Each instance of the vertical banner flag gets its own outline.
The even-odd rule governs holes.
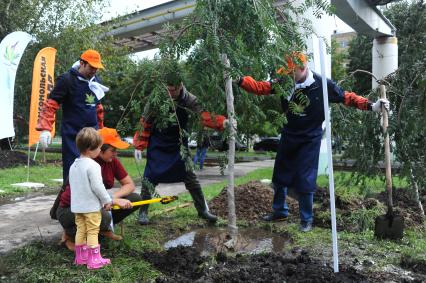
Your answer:
[[[54,85],[54,68],[56,52],[56,49],[51,47],[46,47],[39,51],[34,62],[32,88],[29,122],[29,147],[38,142],[39,138],[40,132],[35,130],[37,123],[43,104],[47,99]],[[51,133],[53,137],[55,133],[55,125],[53,124]]]
[[[15,136],[13,124],[13,111],[14,89],[16,73],[20,60],[25,49],[28,44],[33,38],[30,34],[19,31],[8,34],[0,43],[0,122],[0,139],[7,137]]]

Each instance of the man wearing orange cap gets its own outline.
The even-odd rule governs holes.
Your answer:
[[[300,231],[305,232],[312,230],[313,214],[313,197],[316,187],[316,182],[322,133],[322,125],[324,118],[322,83],[322,77],[308,69],[306,55],[300,52],[293,52],[290,56],[286,56],[287,65],[276,71],[282,77],[269,81],[257,81],[247,75],[237,80],[238,86],[249,92],[259,95],[267,95],[276,93],[285,76],[289,76],[294,80],[295,84],[288,97],[281,96],[281,102],[287,121],[282,130],[280,144],[275,161],[272,181],[274,190],[273,212],[262,219],[266,221],[275,221],[284,220],[288,215],[288,207],[285,200],[288,188],[294,189],[299,201],[299,210],[301,222]],[[327,80],[328,96],[329,102],[338,103],[364,110],[369,110],[380,113],[382,104],[389,110],[389,100],[381,99],[374,103],[365,98],[344,90],[331,80]],[[289,110],[292,105],[301,105],[303,109],[297,112]]]
[[[117,224],[140,207],[132,207],[131,202],[136,202],[142,200],[140,194],[135,193],[135,186],[133,181],[126,171],[121,163],[117,158],[117,149],[125,149],[129,147],[128,143],[122,141],[116,130],[111,128],[105,127],[97,131],[103,139],[103,143],[99,156],[94,159],[101,167],[102,178],[107,192],[113,187],[116,179],[120,184],[120,189],[110,194],[114,204],[118,205],[123,209],[117,210],[112,210],[111,214],[104,210],[101,211],[102,217],[100,228],[100,234],[105,236],[114,240],[119,240],[122,238],[112,233],[110,223]],[[58,209],[56,214],[58,220],[64,229],[63,242],[69,249],[73,248],[74,238],[76,231],[75,217],[70,208],[71,194],[69,184],[61,195]]]
[[[62,123],[61,127],[62,145],[63,177],[65,183],[70,167],[73,162],[79,155],[75,142],[76,135],[82,128],[87,127],[102,128],[104,112],[100,100],[108,89],[100,84],[96,74],[97,70],[105,68],[101,62],[101,56],[97,51],[89,49],[82,53],[78,62],[67,72],[59,76],[56,81],[55,85],[43,107],[36,128],[38,131],[42,131],[40,135],[40,143],[43,148],[47,148],[51,141],[51,134],[52,126],[55,121],[55,114],[62,103]]]

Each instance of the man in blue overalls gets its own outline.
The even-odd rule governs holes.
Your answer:
[[[322,134],[322,125],[324,118],[322,83],[322,77],[308,69],[306,56],[299,52],[295,52],[290,56],[286,56],[287,66],[281,68],[276,72],[281,75],[289,76],[295,81],[295,86],[291,94],[287,99],[282,96],[282,105],[287,121],[282,130],[280,144],[275,161],[272,181],[274,192],[274,196],[272,208],[274,212],[262,218],[266,221],[277,221],[284,220],[288,215],[288,207],[285,200],[288,188],[292,188],[298,197],[300,218],[300,230],[306,232],[312,230],[313,214],[313,197],[316,187],[316,183]],[[380,113],[382,104],[389,109],[389,100],[381,99],[374,103],[363,97],[359,96],[352,92],[346,92],[333,81],[327,79],[328,96],[329,102],[338,103],[364,110],[371,110]],[[238,85],[246,91],[260,95],[274,94],[282,80],[280,79],[269,81],[256,81],[252,77],[246,76],[237,80]],[[292,102],[304,106],[303,112],[295,113],[289,110],[289,106]]]
[[[151,109],[148,103],[145,108],[140,122],[144,131],[136,132],[133,142],[135,149],[135,159],[141,161],[141,152],[147,147],[147,161],[144,173],[144,179],[154,186],[160,183],[165,183],[184,182],[186,188],[189,192],[192,198],[199,217],[213,223],[217,221],[217,217],[210,213],[200,185],[194,172],[185,165],[185,160],[181,155],[181,144],[188,149],[188,139],[181,137],[181,130],[187,131],[187,125],[190,112],[194,113],[201,116],[203,126],[219,130],[223,130],[227,121],[224,116],[220,115],[213,116],[209,112],[203,111],[196,97],[188,91],[183,84],[177,69],[169,71],[176,74],[169,75],[165,75],[166,79],[170,77],[174,77],[175,81],[166,81],[168,95],[172,98],[175,105],[177,119],[177,123],[170,124],[164,128],[156,127],[155,109]],[[149,223],[148,216],[148,204],[141,207],[138,221],[140,225],[145,225]],[[151,195],[149,190],[146,186],[146,182],[143,182],[141,193],[143,199],[151,199]]]
[[[88,49],[80,57],[79,63],[77,63],[67,72],[59,76],[56,81],[55,85],[43,107],[40,115],[36,129],[43,132],[40,135],[40,143],[43,148],[47,148],[51,141],[51,134],[52,126],[55,121],[55,114],[62,103],[62,123],[61,127],[62,147],[63,175],[64,183],[68,176],[70,166],[79,155],[75,142],[76,135],[83,127],[92,127],[96,129],[103,127],[103,118],[104,114],[102,105],[100,100],[108,89],[100,84],[96,74],[97,70],[104,68],[101,62],[101,56],[97,51]]]

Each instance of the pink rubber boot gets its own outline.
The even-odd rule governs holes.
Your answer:
[[[75,245],[75,257],[74,264],[79,265],[86,265],[87,263],[89,251],[89,247],[85,244],[81,245]]]
[[[102,267],[111,263],[110,259],[104,258],[102,258],[100,251],[100,245],[97,246],[93,248],[89,248],[89,253],[87,263],[87,268],[90,269],[98,269]]]

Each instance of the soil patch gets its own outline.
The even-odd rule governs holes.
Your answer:
[[[335,198],[335,202],[337,213],[341,216],[337,220],[337,229],[353,232],[361,231],[373,227],[368,227],[374,220],[375,216],[367,212],[380,204],[386,205],[387,200],[387,196],[386,192],[382,192],[373,198],[344,200],[336,194]],[[395,214],[402,216],[406,227],[418,227],[422,226],[424,220],[416,203],[411,196],[408,189],[393,189],[394,208]],[[330,209],[330,200],[328,188],[317,187],[314,198],[315,205],[314,212],[314,225],[330,229],[331,226],[329,213]]]
[[[261,217],[266,214],[271,213],[273,197],[273,191],[270,186],[263,184],[258,181],[249,181],[251,182],[234,187],[235,202],[237,219],[241,220],[254,221],[260,220]],[[218,196],[212,199],[209,203],[209,207],[211,211],[221,217],[226,219],[228,215],[227,188],[225,187]],[[291,211],[297,206],[297,202],[290,198],[288,198],[288,203]]]
[[[26,153],[16,151],[4,150],[0,150],[0,169],[9,168],[18,166],[23,165],[27,165],[28,161],[28,157]],[[30,160],[30,165],[38,164],[36,162],[31,159]]]
[[[158,253],[147,253],[143,255],[143,258],[148,261],[164,274],[155,280],[158,282],[371,282],[363,275],[358,273],[355,269],[341,265],[339,273],[334,273],[332,268],[319,261],[312,259],[306,251],[295,252],[287,254],[273,254],[273,253],[253,255],[244,255],[228,256],[224,253],[220,253],[213,257],[205,257],[200,255],[194,248],[188,247],[177,247]]]
[[[386,205],[386,193],[384,192],[372,198],[347,200],[337,195],[335,197],[335,203],[337,212],[339,216],[337,220],[337,229],[340,231],[359,232],[372,227],[376,215],[370,211],[380,205]],[[263,215],[270,213],[273,199],[273,191],[270,186],[263,184],[258,181],[250,181],[250,182],[234,188],[236,211],[237,219],[241,220],[254,221],[260,220]],[[396,189],[393,194],[394,198],[395,213],[404,217],[406,227],[418,227],[422,225],[424,220],[417,205],[412,199],[410,195],[410,191],[406,189]],[[327,228],[331,228],[330,213],[330,198],[328,188],[317,187],[314,197],[314,225],[320,227]],[[222,218],[226,218],[228,214],[227,199],[227,192],[225,187],[220,194],[211,200],[209,204],[210,210]],[[289,190],[287,199],[287,203],[289,207],[289,222],[299,223],[299,214],[298,201],[293,197],[293,192]]]
[[[403,256],[401,259],[401,265],[404,269],[405,268],[412,270],[417,273],[421,273],[426,275],[426,260],[418,259],[414,259],[408,256]]]

